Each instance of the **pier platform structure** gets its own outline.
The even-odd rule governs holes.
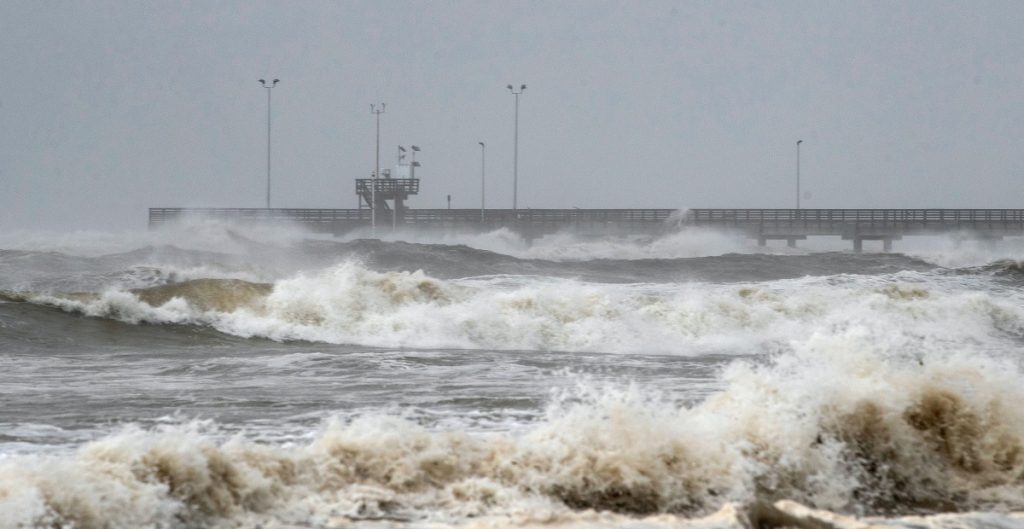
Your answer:
[[[881,241],[884,252],[892,250],[893,242],[908,236],[947,234],[993,242],[1010,236],[1024,236],[1024,209],[651,209],[412,209],[404,207],[404,201],[419,188],[399,179],[378,179],[378,194],[378,207],[377,230],[433,229],[447,231],[483,232],[505,227],[530,240],[560,231],[570,231],[586,235],[621,234],[656,234],[673,232],[686,227],[698,227],[739,232],[765,246],[771,240],[785,240],[790,247],[811,236],[837,236],[852,242],[854,251],[863,251],[864,241]],[[149,208],[149,227],[153,228],[189,216],[199,216],[237,221],[293,223],[304,226],[314,232],[342,234],[371,226],[371,209],[362,207],[363,193],[371,183],[360,185],[357,180],[357,191],[361,200],[359,209],[221,208]]]
[[[420,179],[416,178],[391,178],[389,171],[381,178],[373,178],[355,179],[356,193],[359,200],[359,209],[363,209],[364,203],[369,210],[377,209],[377,221],[389,224],[403,222],[407,209],[405,203],[410,197],[419,193]]]
[[[738,230],[755,239],[762,247],[770,240],[786,240],[790,247],[810,236],[836,236],[851,241],[855,252],[863,251],[864,241],[881,241],[883,251],[892,251],[893,242],[908,236],[931,235],[949,235],[992,242],[1011,236],[1024,236],[1024,209],[691,209],[686,211],[684,225],[721,229]]]
[[[388,233],[393,229],[479,233],[505,228],[517,233],[529,241],[561,230],[590,235],[616,234],[623,235],[640,233],[653,235],[666,232],[673,225],[672,216],[681,213],[674,209],[485,209],[413,209],[400,206],[394,209],[378,205],[377,228],[378,234]],[[371,209],[362,207],[355,209],[267,208],[159,208],[149,208],[149,228],[152,229],[187,218],[210,218],[230,221],[292,224],[299,225],[313,232],[341,235],[358,230],[366,231],[371,225]]]

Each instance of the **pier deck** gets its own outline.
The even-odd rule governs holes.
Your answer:
[[[595,233],[658,233],[670,224],[670,217],[681,214],[677,209],[488,209],[481,213],[481,209],[413,209],[405,208],[397,218],[393,216],[394,210],[377,210],[377,230],[391,230],[393,225],[400,229],[438,229],[472,231],[487,231],[504,227],[511,229],[530,239],[566,229]],[[194,217],[261,222],[279,222],[300,224],[315,232],[341,234],[371,226],[371,209],[354,209],[180,208],[149,208],[149,225],[151,229],[183,218]]]
[[[864,240],[881,240],[886,250],[891,249],[893,241],[906,236],[951,233],[982,239],[996,240],[1009,236],[1024,236],[1024,209],[633,209],[574,209],[567,209],[441,209],[405,209],[400,217],[393,219],[391,210],[378,210],[377,222],[378,230],[390,230],[393,224],[402,229],[425,228],[483,231],[504,227],[514,230],[531,239],[562,230],[570,230],[593,234],[608,233],[658,233],[691,226],[740,231],[763,245],[769,240],[785,240],[791,245],[810,236],[837,236],[853,241],[854,249],[860,252]],[[151,228],[189,216],[248,221],[298,223],[313,231],[340,234],[371,225],[371,209],[149,208],[149,224]]]

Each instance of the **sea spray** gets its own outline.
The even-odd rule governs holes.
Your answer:
[[[670,259],[715,256],[729,253],[788,252],[785,248],[762,249],[741,234],[696,227],[676,228],[666,228],[665,233],[654,235],[635,235],[611,236],[598,238],[582,236],[571,231],[551,233],[528,243],[518,234],[506,228],[482,233],[454,233],[426,230],[396,232],[382,235],[383,240],[411,242],[422,244],[463,244],[473,248],[490,251],[523,259],[536,259],[565,262],[605,259],[627,260],[650,259]],[[370,236],[365,231],[343,237],[347,240]]]
[[[223,253],[275,261],[302,249],[303,244],[333,244],[380,238],[388,243],[403,242],[425,245],[463,245],[521,259],[534,259],[561,262],[582,262],[598,260],[629,260],[694,258],[738,254],[802,255],[825,252],[850,252],[849,242],[833,237],[813,237],[794,249],[781,246],[758,246],[754,240],[739,232],[692,226],[667,225],[662,233],[649,235],[589,237],[567,231],[548,234],[528,244],[521,236],[505,228],[481,233],[465,233],[429,229],[371,234],[369,230],[357,230],[338,237],[325,233],[312,233],[302,226],[285,223],[251,223],[189,215],[154,230],[119,232],[78,231],[74,232],[10,231],[0,234],[0,248],[7,250],[99,257],[147,248],[173,247],[191,251]],[[1024,259],[1024,238],[1008,238],[994,243],[974,240],[967,234],[908,236],[896,244],[896,251],[945,267],[979,266],[1000,259]]]
[[[555,396],[541,421],[515,434],[432,430],[397,417],[367,415],[347,421],[329,420],[309,444],[260,445],[239,437],[223,438],[205,422],[147,430],[130,428],[65,455],[14,456],[0,462],[0,527],[71,525],[82,528],[180,525],[186,527],[295,522],[325,524],[336,517],[414,521],[428,519],[452,523],[472,517],[561,516],[589,509],[639,516],[665,513],[685,518],[707,516],[727,505],[793,500],[815,508],[860,516],[912,510],[931,512],[1024,508],[1024,410],[1015,404],[1024,398],[1024,374],[1015,363],[979,355],[938,356],[915,360],[883,355],[835,339],[811,341],[766,363],[735,362],[724,374],[724,388],[699,404],[684,406],[636,386],[615,386],[582,381],[575,391]]]
[[[889,276],[837,276],[742,284],[636,284],[614,285],[524,276],[443,281],[418,272],[375,272],[351,261],[313,273],[305,273],[267,285],[231,279],[202,279],[132,291],[114,289],[94,294],[44,295],[8,294],[92,316],[109,317],[132,323],[142,322],[207,325],[235,336],[403,347],[597,351],[625,353],[655,352],[688,354],[705,349],[773,350],[815,333],[861,328],[883,340],[896,340],[905,351],[926,350],[935,342],[971,343],[979,333],[1007,339],[1024,336],[1024,304],[1017,293],[998,296],[976,289],[987,278],[905,272]]]
[[[797,251],[721,241],[697,232],[592,241],[563,233],[526,248],[512,233],[494,234],[513,247],[499,253],[462,245],[332,239],[201,222],[174,234],[158,231],[131,237],[81,235],[0,253],[0,527],[407,527],[773,527],[1021,527],[1022,496],[1021,365],[1019,352],[1024,334],[1024,292],[1013,240],[973,256],[971,242],[912,258],[897,254],[808,253],[819,241],[801,242]],[[915,251],[915,239],[897,243],[897,249]]]
[[[128,230],[113,232],[83,230],[63,232],[12,230],[0,234],[0,249],[40,252],[58,252],[77,256],[94,257],[131,251],[149,247],[171,246],[184,249],[208,252],[223,252],[243,254],[261,247],[284,247],[308,239],[330,238],[329,234],[312,233],[301,226],[284,222],[264,223],[243,222],[199,216],[187,216],[152,230]]]

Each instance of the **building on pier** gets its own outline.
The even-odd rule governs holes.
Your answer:
[[[372,178],[356,179],[356,185],[355,189],[359,202],[359,209],[363,209],[364,205],[371,210],[376,208],[379,222],[383,219],[390,220],[397,224],[403,224],[407,208],[405,203],[410,197],[419,193],[419,178],[390,178],[390,172],[384,172],[384,178]]]

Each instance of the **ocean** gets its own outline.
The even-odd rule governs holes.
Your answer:
[[[686,229],[655,237],[584,238],[556,233],[528,245],[511,232],[332,237],[310,235],[296,228],[247,226],[195,219],[155,232],[6,233],[0,236],[0,528],[584,528],[1024,528],[1024,245],[1010,238],[992,247],[952,237],[897,241],[897,253],[854,253],[834,240],[809,241],[800,248],[762,247],[728,234]]]

